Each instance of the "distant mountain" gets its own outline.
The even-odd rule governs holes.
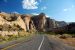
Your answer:
[[[62,27],[67,25],[68,24],[64,21],[57,21],[57,22],[59,26],[57,27]]]

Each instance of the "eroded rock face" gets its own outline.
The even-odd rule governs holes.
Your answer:
[[[26,26],[24,22],[21,17],[20,15],[17,19],[16,23],[23,29],[24,29],[25,32],[26,30]]]
[[[26,31],[26,27],[25,24],[20,15],[14,16],[12,16],[18,18],[16,20],[8,21],[8,19],[6,19],[2,18],[7,16],[3,14],[0,14],[0,25],[4,28],[1,29],[4,31],[6,29],[2,29],[5,28],[5,26],[9,28],[8,26],[12,27],[12,28],[17,27],[15,28],[14,30],[16,30],[16,28],[18,28],[18,27],[15,26],[19,26],[20,29],[21,26],[22,30],[23,28],[25,32]],[[7,32],[8,30],[6,28]],[[10,17],[11,17],[11,16],[10,15]]]
[[[31,16],[28,14],[24,14],[26,15],[22,15],[22,18],[24,22],[26,27],[26,31],[27,31],[31,30],[29,29],[29,25],[31,20]]]
[[[10,14],[3,12],[0,13],[5,20],[11,20]]]
[[[52,29],[63,25],[64,24],[65,26],[65,22],[59,22],[53,19],[51,19],[47,17],[46,16],[44,13],[40,13],[39,15],[35,15],[25,14],[18,14],[12,13],[8,14],[8,13],[1,12],[0,15],[0,30],[1,30],[6,30],[5,27],[9,29],[8,30],[10,30],[9,28],[13,28],[11,30],[17,30],[18,32],[21,28],[22,29],[25,31],[29,31],[34,29],[38,31],[48,31],[52,30]],[[4,28],[5,29],[3,29],[3,28]]]
[[[50,31],[54,28],[56,27],[56,21],[52,19],[48,18],[45,19],[47,19],[46,24],[46,31]]]
[[[46,17],[44,13],[40,13],[39,15],[33,17],[33,21],[35,26],[38,31],[45,31],[46,19]]]
[[[32,20],[31,20],[29,24],[29,28],[31,31],[35,31],[35,29],[36,31],[35,26]]]
[[[49,31],[53,28],[52,21],[50,18],[45,18],[47,19],[46,24],[46,31]]]
[[[39,14],[38,19],[39,17],[39,27],[38,25],[39,30],[45,31],[46,21],[46,17],[44,13],[40,13],[42,14]]]
[[[22,30],[26,31],[25,23],[24,22],[21,17],[22,16],[14,16],[17,17],[17,19],[12,21],[8,21],[8,19],[3,18],[7,16],[3,14],[0,14],[0,35],[4,36],[17,34],[18,36],[18,31]],[[11,16],[10,15],[10,17],[11,17]],[[9,33],[9,31],[10,31],[10,32]]]

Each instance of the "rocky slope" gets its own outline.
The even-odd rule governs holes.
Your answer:
[[[35,30],[40,31],[49,31],[53,29],[54,28],[61,27],[67,25],[66,22],[63,21],[59,22],[61,21],[57,21],[53,19],[51,19],[47,17],[46,16],[44,13],[40,13],[39,15],[35,15],[25,14],[21,14],[9,13],[1,12],[0,15],[0,31],[21,31],[22,30],[27,31],[31,31]]]

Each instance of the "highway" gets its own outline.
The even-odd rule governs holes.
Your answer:
[[[4,48],[0,49],[3,50],[75,50],[73,47],[67,46],[60,42],[60,41],[52,39],[54,38],[47,39],[49,38],[45,35],[37,35],[35,36],[30,40],[28,41],[19,42],[21,43],[14,44],[10,46],[8,46]]]

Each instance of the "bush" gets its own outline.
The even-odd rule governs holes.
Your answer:
[[[64,34],[59,37],[60,38],[64,39],[68,38],[72,38],[72,36],[68,34]]]

